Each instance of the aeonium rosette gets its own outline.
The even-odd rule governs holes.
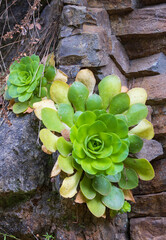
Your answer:
[[[59,193],[66,198],[71,198],[77,194],[75,201],[79,203],[85,202],[90,210],[97,218],[105,215],[106,207],[110,209],[111,216],[120,213],[130,211],[130,205],[126,200],[135,201],[130,190],[138,186],[138,178],[146,181],[151,180],[154,176],[154,170],[148,160],[144,159],[137,159],[134,154],[140,151],[143,145],[143,139],[151,139],[154,135],[153,125],[146,119],[148,110],[145,104],[147,97],[146,91],[142,88],[134,88],[126,92],[121,92],[121,82],[118,76],[114,75],[110,75],[101,80],[98,86],[99,94],[94,93],[94,89],[96,82],[94,75],[90,70],[84,69],[77,74],[75,82],[70,86],[65,82],[58,79],[52,83],[50,90],[50,95],[52,100],[46,99],[40,102],[34,104],[35,114],[42,121],[45,126],[40,132],[40,139],[43,144],[42,148],[46,153],[50,154],[58,150],[59,156],[52,170],[51,177],[55,177],[62,171],[69,175],[64,179]]]

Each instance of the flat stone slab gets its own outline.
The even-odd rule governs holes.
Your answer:
[[[162,240],[166,239],[166,218],[164,217],[147,217],[145,218],[132,218],[130,221],[130,239],[133,240]]]

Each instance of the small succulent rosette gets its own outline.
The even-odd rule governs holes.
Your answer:
[[[153,179],[155,171],[147,159],[138,159],[133,155],[140,151],[143,145],[143,139],[152,139],[154,135],[153,125],[146,119],[148,114],[148,110],[145,104],[147,97],[146,91],[142,88],[134,88],[126,92],[121,92],[121,82],[118,76],[114,75],[110,75],[101,80],[98,86],[99,94],[93,93],[96,82],[95,78],[92,72],[86,68],[77,73],[75,82],[70,85],[58,79],[53,82],[50,88],[50,93],[51,99],[46,99],[34,104],[35,114],[43,123],[45,127],[40,132],[40,139],[43,144],[42,148],[48,155],[58,150],[59,156],[52,170],[51,177],[56,177],[62,170],[66,175],[60,188],[60,194],[65,198],[71,198],[76,195],[75,201],[79,203],[86,203],[91,213],[97,217],[105,216],[106,208],[110,208],[111,217],[118,213],[129,212],[131,207],[127,200],[135,201],[130,190],[138,186],[138,178],[147,181]]]
[[[50,87],[52,82],[56,77],[56,70],[54,66],[53,54],[50,54],[47,59],[45,65],[40,63],[40,57],[33,54],[32,56],[26,56],[20,59],[20,61],[14,61],[9,69],[10,73],[7,80],[7,85],[4,97],[7,101],[8,100],[14,99],[15,103],[13,106],[13,111],[16,115],[26,111],[28,107],[33,108],[33,103],[38,102],[42,100],[42,98],[50,98],[49,93]]]

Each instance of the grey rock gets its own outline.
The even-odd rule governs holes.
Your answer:
[[[136,157],[139,158],[145,158],[149,161],[151,161],[162,156],[163,154],[163,149],[161,143],[157,142],[159,141],[153,140],[146,140],[145,138],[143,147],[140,152],[136,154]]]
[[[64,2],[63,0],[64,4],[76,5],[81,6],[86,6],[87,4],[87,0],[64,0]]]
[[[10,126],[5,123],[1,126],[1,130],[0,147],[1,151],[0,158],[0,194],[12,192],[16,193],[21,191],[22,192],[29,192],[34,190],[41,186],[48,177],[46,173],[47,167],[48,155],[47,155],[41,151],[41,146],[37,143],[38,135],[38,121],[34,114],[28,114],[23,116],[17,117],[12,113],[9,118],[12,125]]]

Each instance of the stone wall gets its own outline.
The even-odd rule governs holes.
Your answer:
[[[82,68],[88,68],[93,71],[98,81],[108,74],[116,73],[127,87],[144,87],[148,93],[148,104],[151,113],[150,117],[155,127],[155,139],[145,143],[138,157],[145,156],[153,165],[157,176],[150,182],[140,182],[139,187],[134,192],[136,203],[132,205],[132,211],[128,216],[125,214],[114,219],[95,219],[86,208],[60,198],[57,190],[61,179],[57,178],[55,183],[49,183],[49,172],[56,158],[56,154],[52,159],[40,151],[37,137],[38,129],[38,123],[33,114],[18,118],[11,114],[9,118],[13,126],[9,127],[5,122],[1,127],[0,147],[1,151],[0,158],[0,231],[6,231],[24,240],[34,239],[35,234],[43,235],[47,232],[55,234],[57,240],[117,240],[150,240],[154,239],[162,240],[166,239],[166,212],[165,208],[166,190],[166,108],[166,92],[166,4],[161,0],[67,0],[62,1],[54,0],[42,10],[40,20],[43,26],[47,26],[47,18],[51,19],[53,13],[52,8],[61,2],[63,6],[60,19],[57,44],[55,49],[56,65],[69,76],[69,80],[73,81],[78,71]]]

